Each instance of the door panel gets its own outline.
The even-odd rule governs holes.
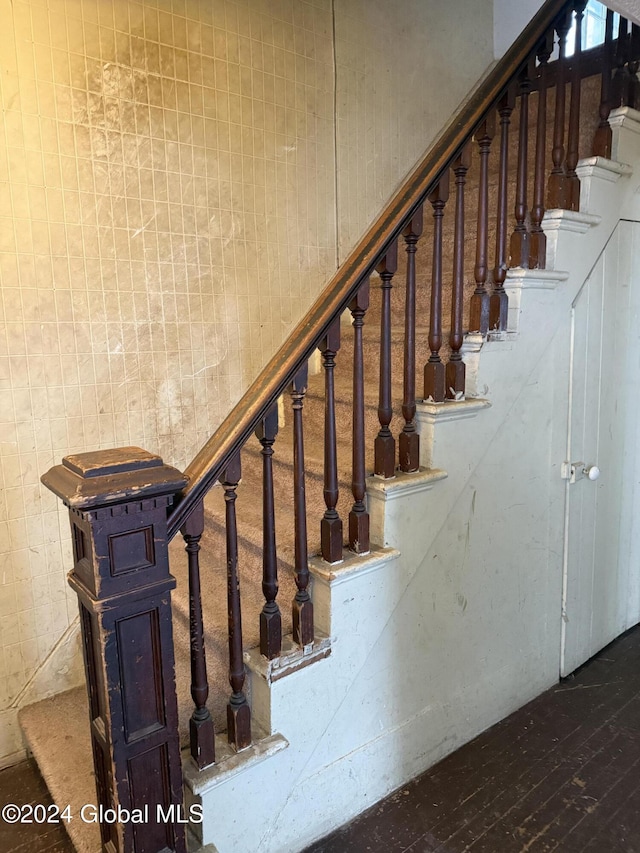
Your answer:
[[[638,305],[639,277],[640,227],[637,223],[621,222],[574,302],[572,310],[571,367],[567,460],[598,466],[602,472],[596,482],[582,476],[573,483],[567,482],[561,674],[567,675],[640,618],[640,597],[638,533],[633,531],[634,512],[640,509],[638,478],[638,415],[640,395],[640,352],[638,326]]]

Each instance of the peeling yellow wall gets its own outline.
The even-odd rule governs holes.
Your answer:
[[[65,454],[134,443],[182,468],[215,428],[337,267],[336,217],[340,218],[340,254],[344,255],[492,58],[492,3],[482,0],[486,21],[477,15],[478,2],[427,0],[159,0],[142,3],[119,0],[0,0],[0,93],[4,121],[0,133],[0,486],[0,761],[21,749],[14,708],[35,693],[31,681],[38,670],[38,693],[56,692],[77,681],[79,671],[68,662],[70,642],[55,646],[76,617],[76,605],[65,582],[71,559],[67,518],[54,497],[39,485],[39,476]],[[425,69],[444,58],[442,48],[429,49],[448,19],[447,37],[474,39],[461,63],[432,85]],[[49,656],[50,677],[41,679],[39,669]],[[477,12],[460,23],[471,4]]]

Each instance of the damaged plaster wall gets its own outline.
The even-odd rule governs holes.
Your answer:
[[[440,2],[339,0],[191,0],[144,2],[121,0],[0,0],[0,96],[3,110],[0,149],[0,763],[15,760],[23,749],[15,715],[18,705],[74,685],[80,678],[74,627],[78,608],[65,581],[71,562],[67,515],[55,498],[38,484],[40,475],[67,453],[136,444],[183,468],[231,408],[337,268],[339,230],[342,255],[359,236],[492,58],[492,3],[482,0],[486,16],[466,14],[476,0]],[[424,85],[448,59],[439,36],[467,43],[464,63],[448,63],[445,86]]]
[[[4,120],[0,138],[0,270],[2,281],[0,344],[0,450],[2,458],[0,513],[0,755],[8,760],[22,749],[14,714],[17,704],[78,683],[78,667],[59,660],[65,649],[78,660],[75,644],[58,644],[78,613],[64,576],[71,565],[68,521],[57,500],[39,485],[39,476],[65,454],[121,445],[141,445],[183,468],[217,425],[335,268],[334,181],[316,181],[321,170],[333,175],[334,151],[332,26],[330,3],[130,2],[123,0],[1,2],[0,81]],[[306,187],[319,184],[311,204]]]

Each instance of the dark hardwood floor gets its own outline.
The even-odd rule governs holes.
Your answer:
[[[0,853],[74,853],[74,848],[62,824],[16,823],[12,824],[0,819]],[[10,804],[22,805],[29,804],[50,805],[52,801],[47,788],[34,761],[26,761],[0,772],[0,808]]]
[[[381,853],[407,851],[414,853],[544,853],[555,850],[559,853],[640,853],[640,627],[636,627],[615,641],[564,682],[551,689],[450,756],[346,826],[308,848],[307,853]]]
[[[640,627],[636,627],[611,644],[569,679],[551,689],[450,756],[346,826],[308,848],[307,853],[385,853],[391,851],[418,853],[544,853],[579,853],[640,853]],[[73,848],[62,826],[12,825],[0,820],[0,853],[73,853]],[[26,762],[0,772],[0,804],[51,803],[48,791],[33,762]]]

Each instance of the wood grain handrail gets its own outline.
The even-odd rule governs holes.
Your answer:
[[[332,322],[347,308],[362,282],[373,270],[376,264],[436,183],[534,51],[558,16],[572,6],[571,0],[547,0],[502,59],[497,62],[471,96],[451,119],[429,151],[395,194],[326,286],[316,301],[280,348],[263,369],[237,404],[184,471],[189,482],[179,494],[168,518],[168,535],[172,538],[221,474],[228,462],[244,445],[267,410],[283,392],[323,338]]]

